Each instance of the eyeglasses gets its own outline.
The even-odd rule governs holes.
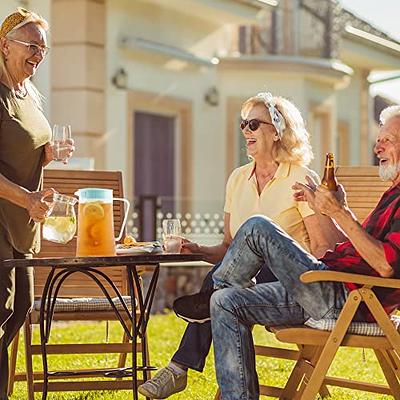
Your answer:
[[[257,130],[260,126],[260,124],[265,124],[274,126],[272,123],[263,121],[256,119],[251,119],[249,120],[242,120],[240,124],[241,131],[242,130],[243,130],[248,126],[251,131],[253,132]]]
[[[15,39],[8,39],[10,40],[17,43],[24,45],[27,47],[29,52],[33,54],[41,53],[44,57],[45,56],[49,53],[50,48],[46,46],[42,46],[34,43],[22,41]]]

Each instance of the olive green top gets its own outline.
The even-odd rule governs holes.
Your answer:
[[[51,128],[46,118],[33,100],[29,95],[23,97],[17,96],[13,101],[10,89],[0,82],[0,173],[13,182],[31,191],[36,191],[42,188],[44,145],[51,139]],[[34,222],[30,218],[27,210],[4,199],[0,199],[0,234],[5,237],[12,247],[21,253],[37,253],[40,249],[40,224]],[[4,258],[11,250],[0,248],[0,258]]]

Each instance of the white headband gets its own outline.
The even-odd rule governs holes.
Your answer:
[[[282,138],[283,133],[286,126],[285,120],[283,116],[276,107],[275,102],[271,93],[267,92],[261,92],[256,95],[256,97],[262,100],[267,108],[271,118],[272,123],[274,126],[278,134],[279,138]]]

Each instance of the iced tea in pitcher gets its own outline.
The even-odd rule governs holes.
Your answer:
[[[112,203],[108,204],[96,201],[83,204],[79,204],[78,219],[79,232],[78,235],[78,244],[77,255],[81,256],[92,255],[115,255],[115,250],[114,231],[113,226]]]
[[[116,254],[115,249],[114,225],[113,216],[113,200],[117,200],[124,201],[129,209],[129,202],[125,199],[119,199],[113,198],[113,191],[110,189],[88,188],[80,189],[75,194],[79,196],[78,223],[77,256],[111,256]],[[122,232],[128,214],[126,211],[124,220],[122,224],[121,231]]]

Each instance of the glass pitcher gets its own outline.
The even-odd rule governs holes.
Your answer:
[[[78,221],[77,256],[110,256],[115,255],[115,242],[121,239],[127,219],[130,204],[128,200],[123,198],[113,198],[113,193],[112,189],[89,188],[83,188],[74,193],[79,197]],[[125,214],[118,237],[114,238],[113,201],[124,201],[125,206]]]
[[[78,200],[74,197],[55,193],[53,196],[53,201],[50,205],[49,211],[43,225],[43,238],[50,241],[58,243],[66,244],[74,237],[76,230],[76,216],[74,206]]]

